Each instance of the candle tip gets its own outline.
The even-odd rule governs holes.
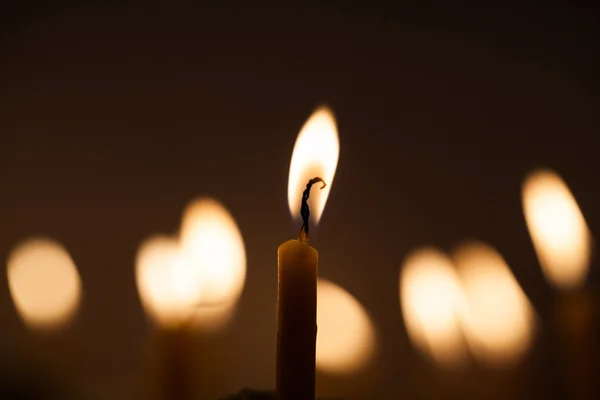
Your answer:
[[[310,179],[303,193],[300,212],[303,221],[299,237],[299,240],[303,243],[307,243],[308,241],[309,225],[310,211],[307,203],[310,193],[311,188],[315,183],[319,182],[323,183],[320,189],[326,188],[326,184],[324,180],[318,176],[314,178]]]

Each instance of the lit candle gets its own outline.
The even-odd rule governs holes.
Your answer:
[[[43,372],[61,382],[67,382],[77,371],[79,359],[79,342],[76,329],[70,329],[79,308],[83,291],[80,277],[75,264],[65,247],[53,240],[46,238],[32,238],[21,243],[11,251],[7,264],[7,274],[9,290],[17,311],[29,330],[30,335],[26,335],[22,348],[26,351],[27,361],[41,368]],[[34,384],[36,379],[35,373],[27,378]]]
[[[574,197],[565,183],[555,172],[542,170],[530,174],[524,182],[522,196],[525,218],[543,272],[548,282],[559,291],[556,314],[558,331],[561,342],[560,349],[565,349],[566,365],[565,373],[570,376],[571,381],[567,396],[571,398],[582,399],[596,398],[594,391],[596,376],[594,361],[595,347],[594,329],[596,312],[594,294],[584,287],[589,268],[591,256],[591,233]]]
[[[159,329],[153,345],[158,351],[152,352],[151,369],[150,373],[154,377],[148,382],[156,382],[157,387],[144,388],[149,392],[147,398],[182,400],[193,398],[193,361],[191,352],[192,330],[191,322],[194,315],[194,305],[199,293],[199,282],[196,272],[183,262],[177,238],[160,236],[149,239],[141,245],[137,258],[136,276],[139,295],[148,314],[158,323]]]
[[[339,152],[339,143],[335,121],[331,112],[325,108],[319,108],[305,124],[297,138],[291,161],[288,188],[288,201],[292,215],[298,218],[298,209],[303,222],[298,240],[291,240],[284,243],[278,248],[278,332],[277,355],[277,395],[280,400],[313,400],[315,395],[315,370],[317,294],[318,252],[308,244],[309,235],[310,207],[313,211],[313,221],[317,223],[322,214],[336,169]],[[322,183],[321,189],[308,203],[311,186],[316,183]],[[304,184],[305,190],[300,198]]]
[[[461,318],[466,307],[465,295],[451,260],[446,254],[434,248],[426,247],[412,251],[405,260],[401,269],[399,291],[401,308],[405,325],[409,338],[416,348],[428,358],[436,368],[432,368],[431,363],[423,363],[418,360],[410,371],[409,381],[414,387],[418,398],[459,398],[464,397],[467,380],[468,348],[461,325]]]
[[[204,396],[221,397],[229,368],[222,354],[212,357],[206,355],[215,353],[214,344],[198,340],[199,331],[215,333],[226,326],[234,312],[245,282],[246,272],[246,258],[242,236],[233,217],[222,204],[212,198],[199,198],[189,203],[183,214],[179,237],[156,237],[144,242],[138,253],[136,275],[139,294],[145,309],[159,327],[157,342],[159,348],[156,373],[160,378],[159,398],[178,399],[196,398],[194,394],[198,389]],[[205,367],[205,363],[210,363],[211,377],[199,376],[199,372]],[[194,359],[194,354],[201,351],[204,357],[200,360]],[[204,335],[203,339],[212,340],[211,335]]]

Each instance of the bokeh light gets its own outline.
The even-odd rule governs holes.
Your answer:
[[[487,364],[499,366],[512,364],[522,358],[531,345],[534,332],[534,316],[531,304],[502,257],[491,247],[483,243],[471,242],[457,248],[453,255],[468,303],[468,310],[463,316],[463,326],[470,347],[476,358]]]
[[[27,325],[35,329],[52,329],[64,326],[73,316],[77,310],[82,296],[82,287],[80,277],[74,262],[65,248],[55,241],[45,238],[34,238],[25,241],[17,246],[11,253],[8,259],[7,270],[9,289],[16,308]]]
[[[340,374],[350,374],[361,370],[367,366],[374,353],[376,343],[374,327],[369,316],[363,306],[351,295],[341,287],[327,280],[319,279],[317,289],[317,326],[316,365],[318,369],[326,372]]]
[[[243,239],[234,219],[224,206],[217,201],[209,198],[201,198],[194,201],[186,208],[183,217],[180,235],[182,255],[192,268],[197,269],[201,285],[201,292],[198,302],[198,312],[199,322],[214,325],[218,325],[228,319],[234,309],[243,289],[246,277],[246,257]]]
[[[556,173],[546,170],[540,170],[529,175],[524,181],[522,196],[523,206],[526,222],[544,274],[548,281],[555,286],[562,289],[570,289],[582,285],[588,273],[591,253],[591,236],[586,222],[574,198],[566,184]]]
[[[466,307],[465,300],[460,283],[450,259],[440,251],[430,248],[423,248],[411,253],[405,261],[400,274],[400,302],[405,324],[410,338],[414,345],[425,354],[429,356],[438,366],[451,368],[462,365],[467,359],[467,349],[461,326],[461,315]]]
[[[190,321],[194,315],[196,303],[200,295],[200,278],[197,270],[188,265],[181,256],[177,237],[157,236],[149,239],[141,245],[137,256],[136,267],[136,278],[138,290],[144,308],[153,319],[162,326],[171,327]]]

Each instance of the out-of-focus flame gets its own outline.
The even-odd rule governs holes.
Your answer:
[[[139,294],[145,309],[154,320],[165,327],[172,327],[190,320],[196,311],[196,303],[200,294],[200,282],[198,271],[185,262],[180,253],[179,243],[176,238],[170,237],[158,236],[150,239],[142,244],[137,255],[136,270],[136,279]]]
[[[468,303],[468,310],[463,316],[463,325],[469,345],[476,357],[483,362],[494,365],[509,365],[519,360],[526,352],[532,343],[534,327],[534,318],[531,304],[503,259],[495,250],[485,244],[474,242],[459,247],[453,255]]]
[[[324,279],[319,279],[317,290],[317,325],[316,364],[317,368],[325,372],[340,374],[350,374],[361,370],[367,365],[373,355],[375,347],[375,334],[373,325],[367,313],[360,303],[346,291],[337,285]]]
[[[201,324],[209,324],[216,327],[229,318],[242,292],[246,276],[246,258],[243,239],[235,221],[225,207],[215,200],[207,198],[200,198],[189,205],[184,212],[181,230],[181,247],[182,255],[188,264],[198,271],[202,290],[198,302],[198,319]]]
[[[63,246],[52,240],[41,238],[27,240],[16,247],[9,256],[7,269],[9,289],[15,305],[21,317],[30,327],[38,329],[51,329],[63,326],[71,319],[79,305],[82,291],[80,278],[75,265],[67,251]]]
[[[400,302],[406,327],[410,338],[414,345],[426,354],[430,356],[436,364],[442,367],[456,367],[467,361],[467,350],[461,327],[461,316],[466,306],[460,283],[449,258],[435,249],[425,248],[416,251],[409,256],[404,263],[400,276]]]
[[[524,212],[528,228],[544,273],[547,279],[554,285],[562,289],[570,289],[580,286],[584,281],[589,270],[591,241],[589,229],[576,201],[564,181],[554,172],[544,170],[531,173],[524,182],[522,196]]]
[[[325,107],[321,107],[315,111],[302,128],[295,143],[291,160],[288,184],[288,202],[291,214],[296,218],[300,217],[300,211],[302,194],[306,187],[307,182],[314,177],[322,177],[327,185],[323,190],[312,190],[308,203],[311,213],[311,222],[318,223],[320,219],[326,203],[336,170],[339,156],[339,141],[335,119],[331,110]]]

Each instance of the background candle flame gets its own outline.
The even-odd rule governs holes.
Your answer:
[[[246,258],[243,240],[240,232],[234,219],[224,206],[216,200],[208,198],[201,198],[192,202],[186,209],[183,216],[180,235],[181,239],[181,251],[187,262],[192,264],[194,268],[198,270],[202,284],[202,292],[199,305],[220,307],[237,301],[242,291],[246,276]]]
[[[218,201],[208,198],[200,198],[190,203],[184,212],[179,237],[154,237],[143,244],[138,254],[137,269],[138,290],[144,306],[153,318],[162,325],[171,326],[187,321],[198,327],[213,329],[222,327],[232,315],[243,288],[246,275],[246,257],[242,236],[232,216]]]
[[[591,253],[591,236],[586,222],[574,198],[566,184],[556,173],[546,170],[541,170],[531,174],[525,179],[522,195],[523,206],[526,222],[544,274],[547,280],[555,286],[562,289],[570,289],[582,285],[588,273]]]
[[[9,256],[7,270],[9,289],[15,305],[20,315],[27,325],[36,329],[51,329],[63,326],[71,319],[78,307],[82,295],[81,281],[74,262],[64,247],[53,240],[42,238],[34,238],[26,241],[16,247]]]
[[[372,322],[363,306],[351,295],[341,287],[327,280],[319,279],[317,291],[317,320],[316,367],[321,370],[332,373],[341,374],[350,374],[361,370],[367,365],[374,353],[375,341],[375,334]]]
[[[136,265],[136,278],[138,290],[144,308],[153,319],[162,326],[171,327],[190,320],[194,314],[194,305],[200,294],[200,281],[198,272],[185,263],[180,254],[179,244],[176,237],[157,236],[149,239],[142,244],[138,253]]]
[[[308,181],[315,177],[321,177],[328,185],[322,190],[313,190],[308,201],[311,214],[311,223],[318,223],[322,215],[333,181],[339,156],[339,139],[335,119],[331,110],[325,107],[321,107],[315,111],[303,126],[296,140],[291,160],[288,183],[288,203],[291,214],[294,218],[299,218],[302,194]]]
[[[456,367],[467,361],[467,350],[461,327],[461,316],[465,307],[465,301],[461,286],[451,261],[447,256],[437,250],[429,248],[424,248],[411,253],[405,261],[400,274],[400,301],[404,320],[410,339],[417,348],[427,355],[438,365],[442,367]]]
[[[463,245],[456,249],[453,256],[467,301],[468,309],[462,315],[463,326],[469,346],[476,358],[485,363],[498,366],[512,364],[520,359],[530,347],[532,342],[534,324],[531,304],[503,259],[493,248],[482,243],[472,242]]]

